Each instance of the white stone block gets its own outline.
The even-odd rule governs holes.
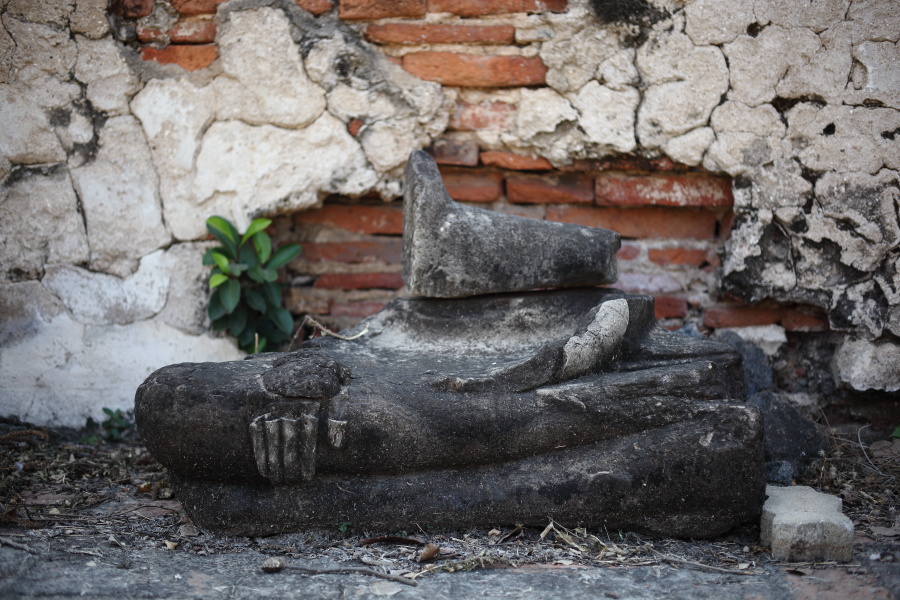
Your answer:
[[[0,124],[0,153],[14,164],[32,164],[65,161],[66,155],[44,112],[30,97],[26,90],[10,85],[0,85]]]
[[[836,378],[856,390],[865,390],[872,389],[893,392],[900,390],[900,346],[887,342],[875,342],[863,339],[848,338],[843,341],[834,355],[833,366]]]
[[[150,152],[138,122],[131,116],[112,117],[100,132],[100,150],[94,161],[72,171],[73,180],[86,214],[87,228],[91,251],[91,267],[124,277],[132,273],[141,257],[169,243],[171,238],[163,225],[156,173],[150,161]]]
[[[87,86],[86,94],[94,109],[105,112],[110,115],[120,115],[128,112],[128,101],[140,88],[140,81],[127,65],[115,41],[109,37],[98,40],[93,40],[80,36],[76,36],[78,58],[75,67],[75,77]]]
[[[77,208],[77,200],[68,174],[61,169],[51,171],[46,174],[34,174],[12,183],[7,192],[5,201],[0,200],[0,269],[3,274],[18,272],[17,277],[40,277],[46,264],[86,262],[90,255],[83,222]]]
[[[760,532],[762,545],[770,547],[774,558],[795,562],[833,560],[847,562],[852,560],[853,525],[850,519],[842,513],[842,500],[838,497],[818,492],[807,486],[779,487],[768,486],[766,490],[768,497],[763,508]]]
[[[640,101],[640,96],[636,89],[630,88],[623,91],[613,90],[594,81],[589,81],[578,93],[568,96],[580,115],[579,124],[584,130],[590,142],[621,152],[632,152],[636,146],[634,131],[637,107]]]

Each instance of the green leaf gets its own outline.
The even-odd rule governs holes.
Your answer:
[[[253,239],[253,243],[255,247],[260,263],[265,264],[271,256],[272,246],[271,238],[264,232],[259,232]]]
[[[215,290],[211,296],[210,299],[207,312],[210,319],[214,322],[227,314],[227,312],[221,300],[220,296],[221,288]]]
[[[229,329],[234,336],[238,336],[245,331],[248,319],[248,312],[245,306],[239,305],[231,314],[229,320]]]
[[[267,282],[275,282],[278,278],[278,274],[276,270],[272,268],[266,268],[261,270],[264,278]]]
[[[281,331],[289,335],[293,332],[293,319],[290,313],[286,309],[278,307],[272,310],[267,315]]]
[[[225,250],[221,247],[215,247],[207,250],[203,255],[202,264],[206,266],[211,266],[215,264],[212,255],[215,252],[223,253]]]
[[[258,265],[248,270],[247,275],[253,280],[260,283],[265,283],[266,281],[264,273],[261,267]]]
[[[889,438],[900,438],[900,426],[899,426],[894,429],[894,431],[890,434]]]
[[[216,215],[207,219],[206,224],[207,229],[210,234],[223,244],[223,249],[228,256],[233,259],[237,259],[237,239],[238,235],[233,225],[225,219]]]
[[[241,239],[241,244],[243,244],[253,236],[267,228],[272,222],[271,220],[262,218],[254,219]]]
[[[247,352],[252,352],[257,331],[254,327],[247,327],[238,337],[239,346]]]
[[[276,269],[286,264],[299,255],[303,248],[298,244],[291,244],[281,248],[275,252],[267,266],[272,269]]]
[[[260,265],[260,261],[254,248],[252,245],[245,245],[240,248],[239,257],[241,262],[249,268],[252,268]]]
[[[229,262],[228,258],[224,255],[217,252],[212,252],[212,258],[214,262],[219,268],[222,272],[226,274],[230,272],[229,265],[228,267]]]
[[[209,288],[215,288],[222,284],[229,279],[226,275],[219,273],[215,273],[210,276],[209,281]]]
[[[216,331],[220,331],[224,330],[228,327],[229,321],[229,315],[223,313],[223,316],[213,321],[212,322],[212,328]]]
[[[261,293],[253,288],[245,290],[244,295],[248,305],[255,310],[264,314],[266,313],[267,307],[265,299]]]
[[[263,283],[262,289],[266,300],[270,307],[275,308],[281,307],[282,301],[281,289],[277,284],[270,282]]]
[[[222,304],[228,314],[231,314],[237,306],[240,299],[241,289],[239,282],[234,279],[230,279],[220,287],[221,299]]]

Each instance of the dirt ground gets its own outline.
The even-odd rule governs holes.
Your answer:
[[[336,522],[334,529],[260,538],[228,538],[198,530],[187,518],[163,471],[126,425],[115,442],[102,440],[102,429],[89,440],[85,433],[35,430],[18,423],[0,422],[0,597],[143,597],[150,598],[363,597],[511,597],[531,591],[542,598],[569,597],[574,593],[606,598],[706,597],[713,598],[899,598],[900,592],[900,441],[883,440],[865,444],[848,436],[832,435],[831,448],[812,465],[802,483],[841,497],[856,529],[855,560],[851,563],[786,564],[773,560],[767,549],[758,545],[758,529],[752,524],[715,541],[694,541],[653,538],[632,533],[574,529],[550,521],[542,530],[501,523],[492,529],[469,531],[364,531]],[[266,559],[279,559],[288,566],[273,574],[261,569]]]

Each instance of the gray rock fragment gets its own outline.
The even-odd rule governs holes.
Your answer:
[[[450,298],[551,287],[567,287],[613,283],[617,278],[616,253],[620,245],[619,235],[609,230],[530,219],[464,206],[453,201],[447,192],[433,158],[418,150],[410,156],[405,172],[403,274],[410,293],[418,296]]]

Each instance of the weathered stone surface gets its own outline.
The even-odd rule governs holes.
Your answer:
[[[4,13],[1,18],[4,26],[15,42],[16,48],[13,55],[12,66],[17,72],[15,77],[20,81],[38,81],[40,74],[50,75],[65,80],[75,64],[77,56],[76,44],[67,31],[48,25],[23,21]]]
[[[731,89],[730,99],[752,106],[756,106],[774,99],[777,85],[784,75],[792,64],[806,65],[823,45],[816,34],[806,28],[786,29],[776,25],[765,27],[755,38],[745,34],[724,45],[724,53],[728,57]]]
[[[167,244],[172,239],[163,224],[156,173],[148,160],[149,151],[139,124],[131,115],[111,118],[100,132],[100,149],[95,161],[72,171],[74,183],[85,212],[88,236],[91,248],[91,267],[125,277],[132,273],[141,257]]]
[[[516,116],[516,127],[519,136],[524,139],[532,138],[541,133],[549,133],[554,131],[561,122],[578,120],[579,115],[567,99],[549,88],[540,88],[534,90],[524,89],[521,93],[521,98]]]
[[[300,56],[291,38],[288,19],[282,11],[270,8],[260,8],[230,14],[219,35],[219,45],[223,75],[216,78],[212,84],[220,100],[217,113],[219,119],[240,119],[252,125],[268,124],[289,128],[304,127],[316,120],[323,112],[326,104],[323,90],[308,79]]]
[[[759,408],[762,414],[764,425],[764,437],[765,459],[770,472],[775,463],[788,463],[787,473],[782,469],[780,473],[782,477],[786,475],[788,483],[794,478],[802,476],[808,463],[818,456],[818,452],[826,450],[825,436],[792,405],[782,396],[768,392],[760,392],[748,398],[747,402]]]
[[[734,176],[750,172],[755,168],[765,165],[780,157],[782,153],[782,140],[785,128],[777,112],[771,105],[763,105],[753,109],[742,103],[729,101],[717,107],[713,113],[710,122],[713,130],[716,134],[716,141],[710,146],[705,165],[709,168],[724,170]]]
[[[851,73],[851,83],[844,98],[855,104],[871,104],[875,101],[895,108],[900,107],[900,74],[897,66],[900,62],[900,45],[886,41],[879,42],[867,41],[853,47],[853,57],[858,63]]]
[[[77,35],[78,56],[74,74],[77,79],[87,85],[86,95],[94,109],[113,115],[120,115],[128,112],[128,101],[140,88],[140,80],[129,68],[115,42],[110,37],[95,41]]]
[[[73,9],[76,0],[49,0],[42,2],[34,2],[30,0],[10,0],[4,10],[9,14],[24,21],[53,26],[61,29],[67,25],[69,16]]]
[[[661,148],[670,139],[707,124],[711,112],[720,102],[722,95],[727,91],[729,73],[723,54],[718,48],[710,46],[696,47],[686,35],[673,33],[663,36],[659,34],[638,50],[636,58],[637,66],[647,86],[638,113],[637,135],[642,145],[648,148]]]
[[[834,560],[846,562],[852,560],[853,525],[849,517],[842,514],[842,502],[839,497],[817,492],[808,486],[779,487],[768,486],[766,490],[767,499],[764,506],[760,527],[760,544],[771,547],[773,557],[792,562]]]
[[[617,34],[611,30],[599,27],[590,20],[582,18],[576,23],[571,24],[577,31],[565,31],[565,27],[560,27],[561,31],[551,39],[541,45],[540,55],[548,69],[546,77],[548,85],[560,93],[575,93],[591,80],[595,78],[604,61],[611,59],[621,50]],[[632,73],[635,68],[631,65]]]
[[[214,245],[212,242],[174,244],[166,250],[163,262],[163,271],[170,281],[165,296],[165,305],[159,313],[159,318],[166,324],[189,334],[199,335],[209,332],[209,321],[206,310],[209,294],[208,282],[209,268],[202,264],[202,256],[206,250]]]
[[[36,334],[38,319],[49,320],[65,311],[64,305],[38,281],[31,280],[13,283],[0,283],[0,347],[10,346],[23,339]]]
[[[72,264],[86,262],[90,255],[83,222],[77,208],[77,200],[68,174],[62,169],[45,172],[34,172],[12,183],[5,191],[6,198],[0,202],[0,223],[4,224],[0,232],[0,276],[7,281],[24,277],[39,278],[47,264],[64,263]]]
[[[25,91],[10,85],[0,85],[0,121],[5,125],[0,131],[0,154],[13,163],[22,164],[33,164],[63,161],[66,156],[43,111],[33,101]]]
[[[833,366],[837,380],[858,390],[874,389],[894,392],[900,390],[900,371],[897,367],[900,363],[900,347],[888,341],[872,341],[856,338],[847,338],[841,343],[834,356]]]
[[[600,84],[596,81],[590,81],[569,99],[580,114],[579,123],[584,130],[590,142],[621,152],[630,152],[635,149],[636,143],[634,132],[635,115],[640,99],[640,94],[634,88],[628,88],[622,91],[616,91]]]
[[[548,287],[600,284],[613,282],[616,276],[615,253],[619,246],[619,235],[610,231],[528,219],[463,206],[453,202],[447,193],[433,159],[422,151],[411,154],[407,165],[404,210],[404,279],[411,293],[430,297],[456,297]]]
[[[225,533],[264,534],[346,520],[374,527],[401,528],[412,520],[431,522],[439,516],[467,526],[516,518],[530,523],[551,516],[571,522],[635,528],[678,535],[708,536],[756,515],[762,498],[761,423],[757,412],[739,403],[741,374],[736,354],[723,345],[696,340],[655,329],[650,300],[595,288],[454,300],[398,299],[368,321],[368,334],[350,343],[330,338],[308,343],[298,352],[218,365],[173,365],[152,375],[137,392],[136,419],[147,446],[178,478],[179,494],[197,524]],[[299,430],[312,479],[295,487],[271,486],[265,479],[280,478],[258,464],[260,455],[245,432],[271,422],[273,429],[305,418],[310,415],[318,425],[312,450]],[[329,357],[353,372],[349,380],[335,372],[334,396],[318,405],[274,393],[271,379],[281,370],[311,356]],[[598,333],[600,354],[590,357],[579,351],[596,322],[608,323],[603,311],[623,308],[629,322],[618,351],[604,357],[605,344],[615,340]],[[313,384],[316,373],[304,371],[284,381],[294,385]],[[538,387],[516,392],[530,373],[547,373],[531,382]],[[527,374],[506,380],[503,374],[517,370],[517,365],[530,365]],[[353,492],[352,498],[335,496],[339,488]],[[660,403],[659,385],[666,387],[667,400]],[[386,364],[396,371],[385,377]]]
[[[830,103],[840,104],[848,81],[852,62],[851,50],[851,33],[848,26],[834,25],[818,36],[822,47],[809,57],[809,62],[792,61],[783,77],[775,86],[777,96],[786,98],[819,97]]]
[[[665,146],[665,154],[677,162],[693,166],[700,164],[707,150],[716,138],[716,135],[713,129],[709,127],[700,127],[684,134],[670,139]]]
[[[196,173],[193,189],[195,195],[190,204],[177,204],[171,208],[172,218],[180,217],[192,225],[192,232],[210,213],[234,217],[239,228],[243,229],[249,222],[249,206],[277,207],[282,210],[307,208],[317,204],[321,191],[358,196],[375,185],[376,175],[367,165],[365,157],[359,145],[340,121],[328,114],[324,114],[306,129],[284,129],[268,125],[254,126],[238,121],[217,121],[205,133],[196,160]],[[297,156],[314,157],[314,161],[298,161]],[[247,207],[237,215],[232,207]],[[167,223],[171,221],[167,204]]]
[[[73,32],[81,34],[90,39],[99,39],[108,33],[110,29],[106,16],[107,0],[76,0],[74,10],[70,17],[70,24]]]
[[[762,24],[771,23],[786,28],[794,28],[808,27],[817,32],[827,29],[834,23],[842,19],[850,5],[850,0],[824,0],[811,3],[795,5],[784,3],[778,0],[755,0],[753,7],[758,22]]]
[[[739,35],[745,33],[749,25],[756,22],[752,3],[741,0],[696,0],[684,6],[686,19],[685,31],[695,45],[716,45],[731,42]]]
[[[123,280],[115,276],[91,272],[75,266],[50,267],[42,281],[46,288],[57,295],[79,323],[94,325],[117,324],[123,325],[152,317],[164,307],[170,278],[164,269],[164,252],[160,250],[141,258],[139,269],[131,276]]]

